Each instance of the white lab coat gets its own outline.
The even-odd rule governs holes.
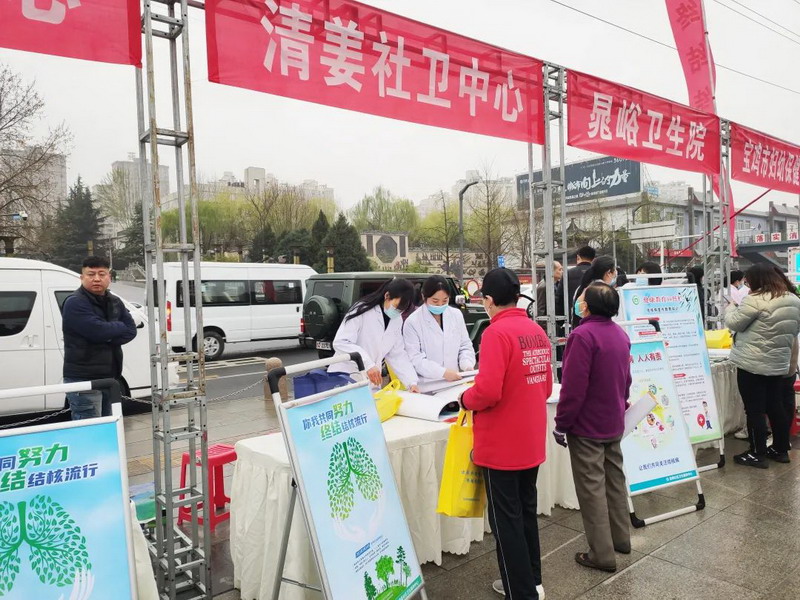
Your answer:
[[[366,370],[376,366],[380,368],[384,358],[395,374],[406,387],[418,384],[418,378],[405,351],[402,329],[403,325],[401,316],[390,320],[388,326],[384,328],[383,308],[379,305],[352,319],[345,318],[339,328],[333,342],[333,348],[338,353],[347,353],[358,352],[361,356]],[[347,361],[331,365],[327,370],[332,373],[337,372],[352,374],[358,371],[354,361]]]
[[[424,304],[416,310],[405,322],[403,335],[405,342],[406,351],[416,372],[422,382],[443,379],[445,370],[450,369],[456,371],[472,370],[476,362],[475,352],[469,337],[462,312],[458,309],[448,306],[443,316],[443,330]]]

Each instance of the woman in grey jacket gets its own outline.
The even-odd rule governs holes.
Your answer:
[[[781,380],[788,373],[793,343],[800,330],[800,298],[788,291],[783,279],[769,265],[755,264],[745,274],[751,291],[738,307],[729,303],[724,316],[725,325],[736,335],[729,359],[736,365],[739,390],[745,406],[750,443],[749,450],[733,458],[739,464],[761,468],[768,468],[766,457],[788,463],[789,433],[790,423],[781,402]],[[773,429],[774,446],[766,448],[767,428],[765,415],[769,416]]]

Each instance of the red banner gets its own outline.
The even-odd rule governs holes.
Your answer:
[[[716,77],[714,61],[708,41],[704,15],[703,0],[666,0],[666,5],[676,45],[681,62],[687,86],[690,106],[708,113],[717,114],[715,97]],[[723,173],[721,178],[719,174],[712,176],[712,188],[716,197],[721,198],[721,183],[727,191],[728,205],[728,216],[730,221],[729,238],[734,257],[736,256],[734,202],[727,173]]]
[[[349,0],[206,0],[206,14],[209,79],[214,82],[412,122],[535,143],[543,143],[542,62]]]
[[[800,147],[730,122],[731,164],[732,179],[755,185],[791,193],[800,193]]]
[[[0,0],[0,47],[94,61],[141,66],[141,31],[139,5],[139,0]]]
[[[720,125],[717,117],[647,93],[575,71],[569,71],[567,92],[568,110],[568,144],[599,153],[690,171],[718,174],[720,170]]]
[[[702,0],[665,0],[674,37],[683,68],[689,94],[689,106],[716,115],[715,96],[716,77],[713,59],[706,37]]]

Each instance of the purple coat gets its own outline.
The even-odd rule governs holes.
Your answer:
[[[555,421],[557,431],[583,437],[597,439],[608,439],[621,436],[624,429],[624,417],[631,384],[630,363],[630,341],[623,329],[607,317],[590,315],[582,320],[580,326],[575,329],[568,338],[563,358],[561,391]]]

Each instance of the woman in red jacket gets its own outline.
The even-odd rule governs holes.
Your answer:
[[[486,274],[482,285],[483,305],[491,320],[481,339],[479,372],[474,386],[462,394],[462,406],[475,412],[473,462],[484,469],[490,522],[496,541],[501,580],[493,584],[496,591],[518,600],[538,600],[542,596],[541,563],[538,531],[536,482],[539,466],[545,459],[547,420],[546,401],[552,390],[551,348],[549,340],[541,327],[528,318],[524,309],[516,308],[520,287],[516,273],[500,267]]]

